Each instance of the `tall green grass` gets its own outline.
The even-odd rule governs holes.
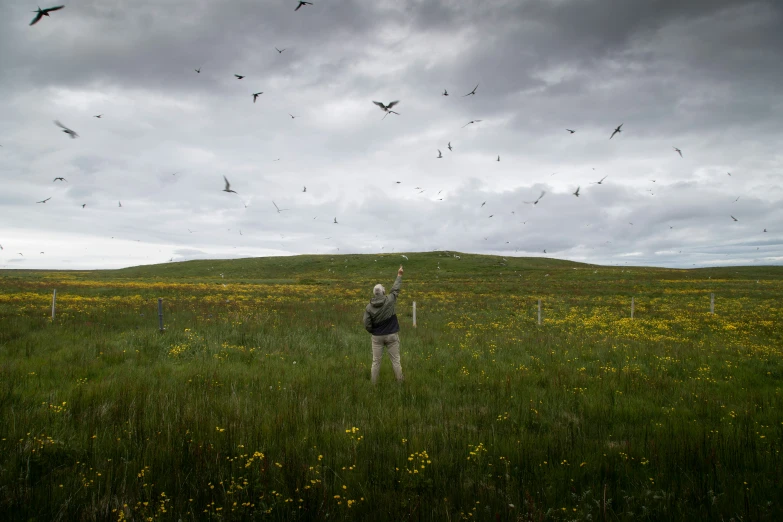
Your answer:
[[[304,256],[253,260],[192,262],[101,272],[0,272],[0,520],[368,520],[779,520],[783,512],[779,495],[781,479],[783,343],[783,269],[739,268],[691,271],[590,266],[554,261],[422,253],[409,255],[399,305],[404,383],[395,383],[388,358],[383,361],[379,385],[370,385],[371,342],[360,322],[373,283],[393,281],[399,256]],[[157,331],[157,297],[164,297],[165,332]],[[58,318],[49,321],[51,288],[58,289]],[[535,303],[542,298],[545,324],[537,326]],[[416,299],[418,328],[411,326],[410,304]],[[716,315],[708,315],[710,291],[716,293]],[[629,319],[631,295],[636,299],[635,319]]]

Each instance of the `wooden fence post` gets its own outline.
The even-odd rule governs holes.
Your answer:
[[[542,318],[541,303],[541,299],[538,299],[538,325],[541,325],[542,323]]]
[[[55,320],[56,300],[56,289],[54,289],[52,299],[52,305],[51,320],[53,321]]]
[[[635,306],[634,297],[632,297],[631,302],[631,319],[635,318],[634,317]]]
[[[159,324],[159,328],[160,332],[164,332],[163,313],[162,302],[162,298],[158,298],[158,308]]]
[[[710,314],[714,314],[714,293],[711,293],[710,296]]]
[[[413,327],[415,327],[417,326],[416,317],[416,303],[417,302],[413,301],[412,312],[413,323]]]

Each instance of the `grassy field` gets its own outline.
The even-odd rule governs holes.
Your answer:
[[[743,520],[783,519],[783,410],[783,266],[685,270],[592,266],[548,259],[504,258],[435,252],[400,255],[306,256],[225,261],[197,261],[96,272],[0,271],[0,520],[425,520]],[[378,386],[370,385],[371,342],[360,321],[374,283],[391,285],[401,260],[406,270],[398,306],[404,384],[397,384],[385,357]],[[163,297],[166,332],[158,332],[157,297]],[[51,293],[57,288],[57,317],[51,322]],[[417,328],[412,327],[411,302],[417,301]],[[537,300],[542,299],[543,324],[537,325]],[[709,314],[711,291],[715,293],[715,314]]]

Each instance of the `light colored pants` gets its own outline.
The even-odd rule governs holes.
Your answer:
[[[384,335],[372,335],[372,342],[373,358],[371,370],[371,382],[376,385],[378,379],[383,352],[383,347],[386,346],[388,355],[392,365],[397,381],[401,381],[404,379],[400,361],[400,351],[399,353],[400,342],[398,333]]]

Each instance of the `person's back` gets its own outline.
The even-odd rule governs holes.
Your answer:
[[[373,290],[373,296],[370,303],[366,306],[363,319],[365,328],[372,336],[373,361],[371,372],[371,381],[376,384],[380,369],[383,347],[387,345],[387,352],[392,362],[393,370],[398,381],[403,380],[399,354],[399,323],[395,312],[396,302],[400,289],[403,269],[400,265],[397,277],[389,295],[385,295],[385,288],[378,283]]]

